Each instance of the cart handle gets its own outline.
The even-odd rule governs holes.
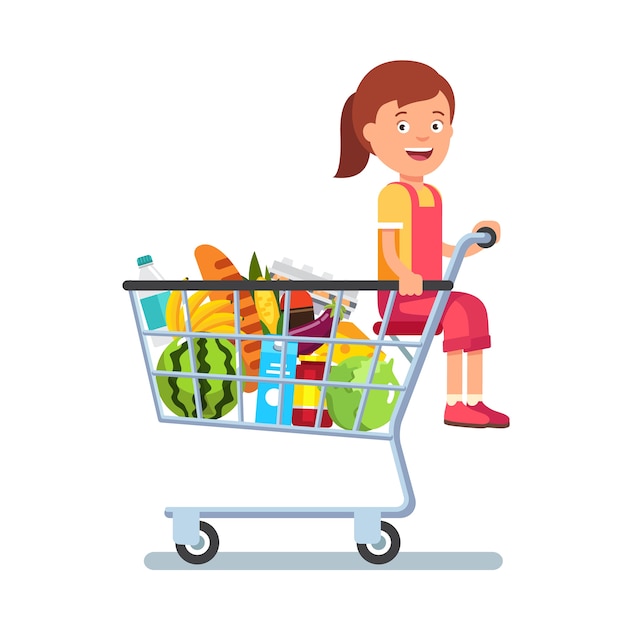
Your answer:
[[[225,280],[128,280],[123,282],[123,288],[128,291],[165,291],[169,290],[184,291],[214,290],[218,291],[257,291],[272,290],[291,291],[295,290],[310,291],[322,290],[331,291],[399,291],[399,281],[395,280],[322,280],[283,280],[273,281]],[[449,291],[453,289],[453,280],[423,280],[423,291]]]

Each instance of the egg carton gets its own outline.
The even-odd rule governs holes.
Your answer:
[[[299,268],[294,266],[293,260],[284,257],[281,261],[274,261],[270,269],[271,278],[279,280],[281,279],[294,280],[332,280],[333,276],[327,272],[324,272],[320,275],[316,274],[311,266],[304,265]],[[332,290],[316,290],[310,293],[313,301],[315,316],[319,315],[328,304],[337,296],[337,292]],[[342,304],[345,308],[344,318],[348,319],[357,305],[358,291],[344,291]]]

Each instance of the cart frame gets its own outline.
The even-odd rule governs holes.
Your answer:
[[[402,492],[402,503],[392,507],[167,507],[164,514],[173,521],[173,538],[178,552],[184,560],[196,564],[206,563],[217,553],[219,542],[217,534],[211,525],[201,520],[215,518],[354,518],[354,537],[359,553],[368,561],[375,564],[387,563],[395,557],[400,547],[400,538],[394,527],[381,519],[407,517],[415,509],[416,501],[400,439],[401,424],[463,260],[470,246],[491,247],[495,242],[495,231],[486,227],[462,237],[457,244],[441,281],[424,281],[424,290],[438,290],[429,316],[419,339],[400,338],[387,332],[393,306],[398,290],[398,281],[282,280],[278,281],[124,281],[123,288],[129,292],[158,418],[162,422],[220,427],[233,427],[286,432],[385,440],[389,442]],[[342,302],[344,291],[389,291],[390,295],[377,338],[372,340],[337,338],[336,333],[340,315],[334,316],[330,337],[322,340],[329,345],[323,380],[309,381],[297,378],[297,384],[321,386],[315,425],[303,427],[281,424],[285,385],[294,384],[294,379],[285,377],[287,342],[296,340],[287,334],[273,335],[249,335],[241,332],[239,316],[235,314],[235,333],[227,334],[196,333],[187,328],[186,332],[175,331],[147,330],[143,321],[139,296],[140,291],[181,290],[183,306],[189,315],[187,292],[198,290],[225,290],[233,293],[235,313],[240,311],[240,291],[277,290],[285,291],[283,328],[289,328],[290,295],[293,290],[309,290],[323,289],[336,292],[337,302]],[[165,376],[172,373],[154,369],[148,342],[151,336],[185,337],[191,342],[197,337],[223,337],[235,342],[237,353],[241,355],[241,342],[252,338],[264,341],[282,341],[280,377],[244,376],[239,358],[238,372],[233,375],[211,375],[196,372],[191,358],[192,372],[175,374],[193,378],[198,415],[202,416],[198,383],[199,378],[231,379],[238,381],[238,420],[208,419],[170,416],[164,413],[156,382],[156,375]],[[328,382],[334,346],[338,343],[375,346],[368,378],[365,384]],[[353,429],[321,428],[321,420],[327,386],[342,386],[364,389]],[[243,382],[248,380],[277,382],[279,390],[277,424],[267,424],[245,421],[243,410]],[[376,389],[392,390],[400,392],[389,423],[388,432],[360,431],[362,417],[369,392]],[[398,347],[410,363],[404,384],[391,386],[372,384],[376,364],[383,346]],[[319,337],[298,337],[297,342],[321,342]]]

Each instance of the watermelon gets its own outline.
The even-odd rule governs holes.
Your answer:
[[[194,338],[195,365],[196,372],[210,374],[235,374],[235,349],[230,342],[221,338]],[[225,380],[197,378],[201,399],[202,417],[212,419],[221,418],[237,405],[237,383],[233,380]],[[175,415],[183,417],[197,417],[193,378],[173,376],[157,376],[157,385],[160,396],[164,403]],[[185,338],[177,338],[167,346],[158,361],[157,369],[172,372],[190,372],[189,341]]]

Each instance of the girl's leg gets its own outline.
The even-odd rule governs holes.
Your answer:
[[[481,427],[505,427],[509,425],[509,419],[506,415],[494,411],[485,406],[482,401],[483,387],[483,350],[489,347],[491,343],[486,310],[482,302],[473,296],[460,292],[451,292],[441,323],[444,333],[443,348],[447,355],[447,399],[444,422],[451,425]],[[410,297],[406,299],[396,300],[400,315],[410,320],[412,316],[426,316],[432,305],[432,299]],[[467,403],[463,402],[463,351],[467,353]]]
[[[463,397],[463,350],[447,352],[447,404],[452,405],[462,401]]]
[[[485,416],[488,420],[487,427],[504,428],[509,426],[509,418],[504,414],[493,410],[488,407],[482,402],[483,385],[483,354],[482,350],[467,352],[467,404],[472,410]]]
[[[470,405],[475,405],[482,400],[483,388],[483,350],[477,350],[467,353],[467,403]]]
[[[479,428],[486,427],[489,422],[488,417],[478,412],[463,402],[463,350],[447,351],[447,401],[444,416],[444,423],[449,425]]]

